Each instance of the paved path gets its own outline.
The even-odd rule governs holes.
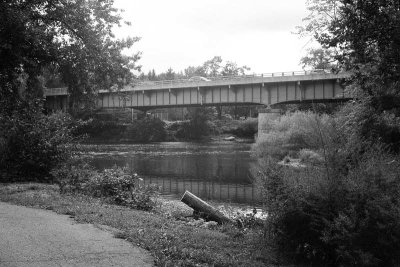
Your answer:
[[[74,222],[74,220],[65,215],[60,215],[50,211],[30,208],[8,204],[0,202],[0,267],[41,266],[97,266],[152,266],[153,260],[147,251],[134,246],[128,242],[120,239],[114,238],[110,232],[103,231],[89,224],[79,224]]]

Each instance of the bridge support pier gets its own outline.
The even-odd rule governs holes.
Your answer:
[[[258,118],[258,134],[257,139],[261,138],[261,137],[269,132],[271,128],[271,123],[276,120],[280,118],[281,114],[281,110],[277,109],[272,109],[266,108],[268,109],[263,109],[259,111]]]

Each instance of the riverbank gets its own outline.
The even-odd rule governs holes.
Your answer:
[[[60,194],[58,186],[54,185],[28,183],[30,184],[0,184],[0,201],[9,202],[15,204],[51,210],[61,214],[68,214],[80,223],[91,223],[95,225],[105,225],[116,229],[115,236],[124,239],[150,251],[154,258],[157,266],[259,266],[274,265],[278,264],[272,252],[265,244],[262,237],[263,233],[261,227],[247,228],[238,229],[236,226],[195,223],[189,219],[184,219],[191,214],[191,209],[183,205],[179,206],[174,202],[159,198],[157,208],[152,212],[139,211],[107,203],[102,200],[82,195],[70,194]]]
[[[188,141],[207,142],[215,140],[225,140],[235,142],[253,142],[257,132],[258,122],[257,118],[249,118],[241,120],[226,119],[216,120],[209,120],[200,125],[192,125],[189,120],[181,121],[163,121],[153,118],[145,118],[129,123],[124,123],[113,121],[92,120],[79,127],[76,132],[77,135],[87,135],[83,143],[103,143],[107,144],[122,143],[141,143],[164,142],[177,142]]]

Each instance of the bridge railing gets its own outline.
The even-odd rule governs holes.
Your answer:
[[[331,74],[331,72],[327,70],[319,69],[315,70],[307,71],[301,71],[279,72],[270,73],[254,74],[235,75],[225,76],[203,77],[201,78],[205,78],[201,80],[183,79],[166,80],[156,81],[138,81],[135,85],[157,85],[161,86],[172,85],[176,85],[185,83],[191,83],[195,84],[200,82],[215,81],[231,80],[246,79],[258,78],[267,77],[265,78],[274,77],[290,76],[311,75]]]

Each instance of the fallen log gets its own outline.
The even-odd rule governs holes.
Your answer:
[[[199,215],[207,220],[210,220],[218,222],[219,224],[230,223],[234,223],[233,221],[224,215],[219,211],[215,208],[204,201],[190,192],[186,190],[181,199],[181,201],[190,207],[194,209],[195,213],[198,213]]]

